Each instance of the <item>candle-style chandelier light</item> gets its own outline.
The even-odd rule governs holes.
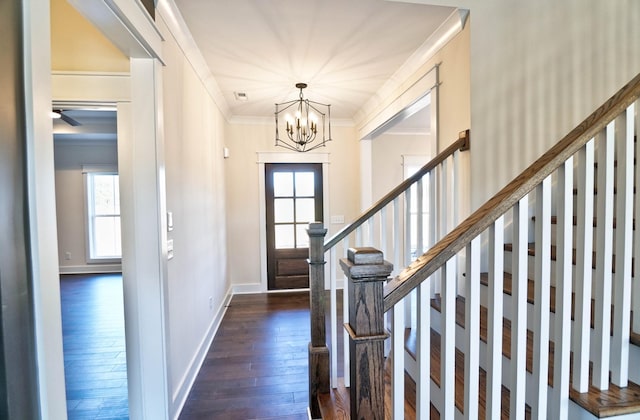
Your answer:
[[[307,83],[298,83],[294,86],[300,90],[298,99],[293,100],[275,105],[275,120],[276,124],[275,145],[299,152],[306,152],[326,145],[326,142],[331,141],[330,110],[330,105],[315,102],[304,98],[303,89],[307,87]]]

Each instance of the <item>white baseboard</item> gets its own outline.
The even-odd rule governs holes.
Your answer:
[[[236,284],[231,286],[234,295],[237,294],[250,294],[261,293],[266,292],[262,289],[262,285],[259,283],[250,283],[248,284]]]
[[[95,274],[120,273],[122,272],[122,268],[121,264],[91,264],[89,265],[63,266],[59,266],[59,274]]]
[[[233,288],[229,287],[221,304],[211,322],[206,334],[203,338],[198,349],[190,363],[190,366],[173,394],[173,400],[172,405],[174,409],[172,416],[173,420],[177,420],[183,408],[189,393],[201,368],[210,347],[228,307],[233,296],[232,289]]]

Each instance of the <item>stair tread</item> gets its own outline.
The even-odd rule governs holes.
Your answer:
[[[555,262],[557,258],[557,249],[556,245],[551,245],[550,259]],[[535,256],[535,242],[529,242],[528,245],[528,256]],[[513,252],[513,243],[504,243],[504,250],[509,252]],[[592,268],[595,269],[597,261],[595,250],[592,253]],[[572,249],[572,264],[575,265],[576,263],[576,249]],[[612,262],[612,272],[615,273],[615,255],[613,255]],[[634,259],[632,258],[631,268],[632,276],[634,275]]]
[[[630,381],[628,387],[620,388],[611,384],[608,390],[599,390],[591,386],[588,392],[581,394],[571,389],[570,397],[574,402],[598,417],[603,417],[640,412],[640,385]],[[504,318],[503,325],[503,354],[506,358],[510,358],[510,336],[510,321]],[[458,296],[456,300],[456,323],[464,329],[464,297]],[[533,350],[532,342],[533,335],[532,331],[527,330],[527,354],[526,359],[527,371],[531,373]],[[487,309],[481,306],[480,329],[480,339],[486,343],[487,325]],[[554,349],[553,342],[549,342],[549,385],[552,386],[553,378]],[[409,353],[415,356],[415,337],[411,339],[406,339],[406,345]],[[439,295],[432,299],[431,306],[440,312]]]
[[[557,224],[558,222],[558,217],[556,216],[551,216],[551,224]],[[615,217],[614,216],[612,227],[615,229],[617,225],[617,221]],[[577,216],[573,216],[573,225],[577,227]],[[593,227],[597,227],[597,217],[593,217]],[[635,229],[635,219],[633,219],[632,222],[632,227],[634,231]],[[532,219],[535,223],[535,216],[533,216]]]
[[[432,380],[437,386],[441,386],[441,342],[440,335],[434,330],[430,329],[431,351],[430,375]],[[464,414],[464,354],[456,348],[455,363],[455,405],[457,409]],[[486,414],[486,373],[481,367],[479,370],[479,387],[480,391],[479,400],[479,415],[480,419],[484,419]],[[507,420],[509,417],[509,409],[510,391],[504,386],[502,386],[502,419]],[[415,355],[415,332],[406,328],[405,335],[406,342],[414,342],[413,354]],[[531,418],[530,406],[526,406],[525,418]]]

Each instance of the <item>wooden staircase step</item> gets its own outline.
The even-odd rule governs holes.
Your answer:
[[[505,294],[512,295],[512,274],[505,271],[503,281],[503,289]],[[528,278],[527,293],[527,300],[529,304],[534,304],[534,281]],[[550,311],[555,314],[555,309],[556,295],[555,286],[550,286]],[[631,343],[640,347],[640,334],[634,333],[633,330],[633,325],[631,325],[630,338]],[[595,317],[595,300],[592,299],[590,324],[591,328],[594,329]],[[481,284],[488,287],[489,282],[488,273],[480,273],[480,280]],[[572,321],[574,318],[574,295],[572,292],[572,315],[571,313]],[[612,316],[612,322],[611,329],[613,332],[613,313]],[[632,322],[633,320],[633,311],[632,313]]]
[[[502,353],[504,357],[511,360],[511,321],[503,317]],[[480,340],[487,344],[488,332],[488,311],[486,307],[480,306]],[[465,329],[465,298],[459,295],[456,299],[456,324]],[[533,373],[533,332],[527,329],[527,345],[526,368],[529,373]],[[553,375],[553,360],[554,342],[549,342],[549,369],[548,374],[549,386],[553,385],[552,379]],[[441,312],[441,303],[440,296],[436,295],[431,301],[431,306],[439,312]]]
[[[336,388],[330,388],[330,393],[318,393],[318,400],[321,416],[323,420],[346,420],[350,419],[350,401],[349,388],[345,387],[343,379],[339,378],[338,383]]]
[[[556,216],[551,216],[551,224],[557,224],[558,222],[558,217]],[[577,227],[577,217],[573,215],[573,225]],[[597,227],[597,217],[593,217],[593,227]],[[615,229],[617,225],[616,223],[616,219],[614,216],[613,221],[613,226],[611,226]],[[634,231],[635,229],[635,220],[636,219],[632,220],[632,227]],[[535,216],[533,216],[532,219],[535,223]]]
[[[616,415],[634,413],[640,413],[640,385],[630,381],[627,388],[619,388],[611,383],[608,390],[601,391],[591,386],[588,392],[582,394],[570,389],[570,399],[597,417],[606,417]],[[511,348],[511,324],[509,320],[503,319],[503,355],[510,360]],[[527,345],[526,368],[528,372],[532,373],[533,355],[533,331],[527,330]],[[465,320],[464,296],[456,298],[456,324],[464,328]],[[487,335],[487,309],[481,306],[480,323],[480,339],[486,343]],[[549,386],[553,386],[554,342],[549,342],[549,361],[548,380]],[[416,337],[411,337],[412,334],[405,334],[407,350],[415,359],[415,348]],[[434,309],[441,311],[441,297],[437,295],[430,303]],[[458,374],[458,355],[456,354],[456,378]],[[462,359],[462,369],[464,369],[464,355],[461,355]],[[434,337],[432,332],[432,348],[434,344]],[[456,401],[457,397],[457,379],[456,381]],[[503,408],[504,406],[504,394],[503,396]],[[465,373],[461,372],[462,378]],[[460,351],[456,348],[456,353]]]
[[[556,245],[551,245],[550,257],[552,261],[557,261],[557,249]],[[536,243],[532,242],[528,244],[528,249],[527,251],[529,256],[535,256],[535,244]],[[504,250],[509,252],[513,252],[513,243],[504,243]],[[595,250],[592,254],[592,268],[596,270],[596,255]],[[575,265],[576,263],[576,249],[572,249],[572,264]],[[615,273],[615,255],[613,255],[612,264],[612,272]],[[631,269],[633,277],[634,274],[634,259],[632,257]]]
[[[441,337],[435,330],[431,329],[430,334],[431,345],[430,372],[431,379],[437,386],[441,386]],[[456,348],[455,363],[455,405],[457,409],[464,414],[464,355],[460,350]],[[479,419],[486,419],[486,373],[481,367],[479,370]],[[501,420],[509,420],[510,396],[510,391],[504,386],[502,386],[502,402],[501,400],[502,411]],[[414,331],[407,329],[405,333],[407,351],[415,357],[416,347],[416,337]],[[527,405],[525,415],[526,420],[531,418],[531,409]],[[440,419],[440,416],[434,417],[434,409],[433,405],[431,411],[432,418]]]

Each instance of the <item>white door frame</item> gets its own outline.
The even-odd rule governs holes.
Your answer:
[[[318,163],[322,164],[323,187],[323,212],[325,221],[329,214],[329,161],[330,153],[324,153],[260,152],[257,153],[259,191],[260,229],[260,290],[243,290],[240,292],[268,292],[267,265],[266,226],[266,203],[265,180],[265,163]]]

